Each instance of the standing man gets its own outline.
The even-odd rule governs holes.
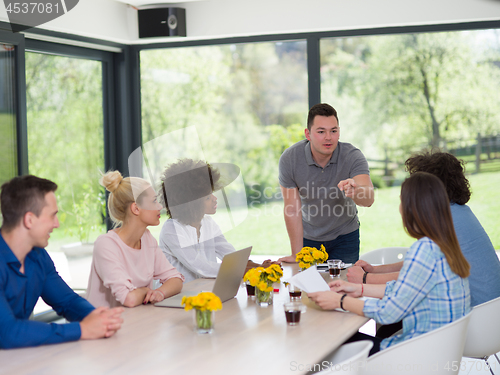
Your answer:
[[[322,243],[326,248],[330,259],[340,259],[347,263],[355,263],[359,258],[359,224],[356,205],[368,207],[374,203],[373,185],[369,176],[368,163],[360,150],[348,143],[339,142],[340,129],[336,110],[328,104],[317,104],[310,109],[305,130],[306,139],[293,145],[282,154],[279,164],[279,181],[284,200],[284,217],[291,245],[292,255],[278,259],[285,262],[295,262],[295,255],[305,246],[320,248]]]
[[[59,227],[57,216],[58,209],[54,192],[57,188],[56,184],[48,180],[29,175],[15,178],[1,186],[0,202],[3,221],[0,230],[0,349],[16,348],[64,342],[82,339],[94,339],[112,336],[121,326],[121,318],[122,308],[109,309],[101,307],[97,309],[73,291],[61,278],[56,271],[53,262],[44,248],[48,245],[48,240],[53,229]],[[37,301],[39,296],[59,314],[72,323],[65,324],[45,323],[28,320]]]

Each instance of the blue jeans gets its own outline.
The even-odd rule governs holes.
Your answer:
[[[359,234],[359,229],[347,234],[338,236],[336,239],[329,241],[316,241],[303,238],[303,247],[314,247],[319,249],[322,244],[325,246],[326,250],[329,255],[329,259],[341,259],[345,263],[355,263],[359,258],[360,241]]]

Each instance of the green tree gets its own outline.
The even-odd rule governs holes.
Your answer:
[[[456,136],[474,137],[478,130],[491,131],[498,119],[497,113],[494,109],[499,103],[498,96],[490,94],[498,90],[499,78],[498,69],[484,61],[481,55],[475,54],[474,42],[468,34],[456,33],[433,33],[390,36],[374,40],[366,74],[363,78],[365,84],[364,103],[368,113],[372,114],[370,126],[376,125],[388,128],[388,134],[400,134],[399,140],[405,139],[412,140],[413,146],[423,142],[433,147],[446,147],[446,141]]]
[[[307,110],[307,74],[304,42],[284,43],[258,43],[234,45],[153,50],[141,52],[141,99],[143,119],[143,142],[147,142],[175,130],[185,131],[188,126],[195,126],[203,151],[190,149],[183,153],[194,157],[202,155],[210,162],[218,161],[231,162],[240,166],[244,180],[248,187],[254,184],[277,187],[277,160],[271,151],[266,149],[271,132],[267,129],[273,124],[288,127],[295,123],[304,123]],[[155,164],[162,164],[162,160],[181,154],[193,135],[185,133],[185,137],[175,144],[157,144],[148,151],[148,158],[159,158]],[[276,146],[283,151],[283,146]]]
[[[322,95],[339,107],[341,128],[347,122],[351,131],[355,131],[359,147],[377,159],[389,158],[401,162],[413,151],[426,147],[454,148],[458,143],[476,140],[478,131],[484,135],[497,133],[500,129],[500,118],[497,109],[500,104],[500,98],[496,93],[500,84],[499,54],[495,47],[494,29],[485,31],[394,35],[325,40],[322,44]]]
[[[78,237],[83,241],[89,241],[90,229],[95,229],[103,224],[101,195],[102,189],[98,184],[99,170],[104,170],[102,91],[101,81],[102,71],[100,62],[34,53],[26,53],[26,68],[29,168],[30,173],[55,181],[59,186],[57,193],[62,227]]]

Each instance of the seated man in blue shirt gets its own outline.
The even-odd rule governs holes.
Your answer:
[[[0,204],[3,221],[0,231],[0,349],[24,347],[64,342],[82,339],[94,339],[111,336],[120,328],[123,321],[121,317],[122,308],[109,309],[104,307],[96,309],[83,298],[77,295],[61,278],[56,271],[53,262],[44,248],[48,245],[48,240],[53,229],[59,226],[57,215],[58,210],[55,196],[56,184],[48,180],[29,175],[15,178],[1,186]],[[51,324],[28,320],[39,296],[59,314],[72,323],[66,324]]]

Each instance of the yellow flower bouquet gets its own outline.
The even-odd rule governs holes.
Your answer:
[[[218,296],[211,292],[202,292],[195,296],[184,296],[181,302],[187,312],[188,311],[194,309],[195,313],[194,318],[195,327],[199,333],[210,333],[213,331],[215,311],[222,309],[222,302]]]
[[[303,247],[301,251],[296,255],[296,260],[299,264],[299,267],[303,270],[305,270],[316,264],[323,263],[328,259],[328,254],[325,249],[326,248],[322,244],[319,250],[315,248],[311,247]]]
[[[256,288],[256,301],[261,306],[267,306],[272,304],[273,283],[277,282],[279,283],[282,276],[283,276],[283,272],[280,266],[276,264],[273,264],[266,268],[260,267],[251,269],[244,275],[244,281],[248,281],[248,283]]]

